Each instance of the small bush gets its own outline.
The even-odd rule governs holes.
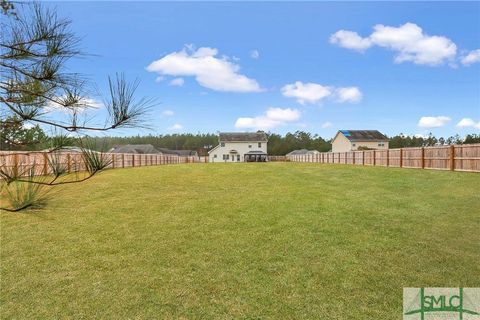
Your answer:
[[[6,199],[7,205],[4,207],[3,201],[1,209],[14,212],[22,210],[31,207],[39,207],[44,205],[47,198],[47,192],[46,185],[42,184],[42,181],[35,177],[35,168],[33,165],[27,177],[20,180],[11,181],[8,183],[2,179],[0,191],[2,198]]]

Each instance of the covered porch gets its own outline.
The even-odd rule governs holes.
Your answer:
[[[247,162],[266,162],[268,158],[268,157],[267,153],[260,151],[251,151],[245,154],[244,155],[244,161]]]

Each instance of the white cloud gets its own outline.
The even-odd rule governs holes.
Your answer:
[[[330,122],[326,122],[322,124],[321,127],[322,128],[324,129],[332,127],[334,125]]]
[[[73,113],[73,109],[77,112],[83,112],[89,109],[98,109],[104,107],[103,103],[93,98],[89,98],[87,97],[79,99],[78,103],[76,104],[74,108],[64,107],[63,104],[66,104],[69,100],[65,97],[58,97],[54,99],[60,103],[57,103],[49,100],[45,107],[43,108],[45,112],[58,112],[58,111],[66,113]]]
[[[264,115],[259,116],[255,117],[242,117],[238,118],[235,124],[235,128],[250,128],[255,129],[266,130],[288,123],[294,122],[300,119],[301,115],[300,111],[296,109],[286,108],[285,109],[279,108],[269,108]]]
[[[302,105],[310,103],[317,103],[327,98],[331,98],[335,101],[340,103],[349,102],[354,103],[359,102],[362,98],[362,93],[358,87],[342,87],[336,88],[332,86],[326,86],[315,83],[304,83],[297,81],[293,84],[286,84],[281,90],[283,95],[287,97],[296,98],[298,103],[302,104]]]
[[[333,91],[332,87],[322,85],[314,83],[304,83],[297,81],[293,84],[288,84],[284,86],[281,90],[283,95],[287,97],[296,98],[300,104],[313,103],[319,102],[323,99],[331,95]]]
[[[461,59],[461,63],[464,65],[468,66],[475,63],[480,62],[480,49],[475,50],[471,51],[468,54]]]
[[[184,84],[184,79],[182,78],[176,78],[172,80],[171,80],[169,84],[173,86],[183,86]]]
[[[289,122],[298,120],[300,117],[300,113],[297,109],[285,108],[286,109],[278,108],[269,108],[266,112],[266,117],[274,121],[283,122]]]
[[[178,130],[183,129],[183,125],[182,125],[178,123],[175,124],[167,129],[171,130]]]
[[[448,123],[448,122],[452,120],[448,117],[444,116],[435,116],[437,117],[431,116],[427,116],[425,117],[421,117],[418,123],[419,128],[420,127],[427,128],[434,128],[441,127]]]
[[[162,116],[169,117],[174,116],[175,112],[174,114],[174,111],[170,110],[165,110],[161,112]]]
[[[258,59],[260,56],[259,51],[255,49],[250,52],[250,57],[253,59]]]
[[[346,102],[356,103],[360,101],[361,101],[363,95],[362,94],[358,87],[342,87],[335,90],[336,101],[341,102],[341,103]]]
[[[422,134],[418,133],[420,134],[415,134],[414,137],[417,138],[421,138],[426,139],[430,136],[426,134]]]
[[[473,119],[469,118],[463,118],[458,122],[456,126],[460,128],[472,127],[480,129],[480,120],[479,122],[475,122]]]
[[[185,46],[181,51],[170,53],[148,65],[146,69],[150,72],[156,72],[161,75],[180,76],[188,77],[189,76],[195,77],[196,81],[202,86],[216,91],[239,92],[258,92],[263,91],[257,81],[239,73],[240,67],[239,65],[230,61],[228,57],[224,56],[220,58],[217,56],[218,50],[214,48],[204,47],[199,48],[195,51],[194,46]]]
[[[356,33],[356,32],[344,30],[340,30],[330,36],[330,43],[339,45],[341,47],[356,50],[361,52],[371,47],[372,43],[369,38],[363,38]]]
[[[368,37],[362,38],[357,32],[342,30],[338,31],[330,37],[330,42],[345,48],[353,49],[359,51],[363,51],[374,45],[392,50],[398,52],[393,60],[397,63],[408,61],[418,64],[435,66],[442,64],[447,61],[451,61],[456,57],[457,47],[453,41],[443,36],[431,36],[423,32],[422,28],[413,23],[406,23],[398,27],[387,26],[380,24],[374,26],[374,30]]]
[[[155,78],[155,82],[159,83],[160,82],[164,80],[166,78],[163,76],[158,76]]]

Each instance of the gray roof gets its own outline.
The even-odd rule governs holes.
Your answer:
[[[197,151],[191,150],[173,150],[165,148],[156,148],[163,154],[168,154],[182,156],[196,156],[198,155]]]
[[[348,140],[353,141],[386,141],[390,140],[387,137],[377,130],[339,130]]]
[[[296,155],[301,155],[316,154],[320,152],[316,150],[298,149],[300,150],[294,150],[287,154],[286,154],[287,156]]]
[[[253,133],[245,132],[228,132],[220,133],[219,136],[219,141],[222,142],[268,142],[268,139],[266,133],[262,131],[258,131]]]
[[[112,153],[122,153],[141,154],[160,154],[160,153],[153,145],[149,144],[129,144],[125,145],[115,146],[109,151]]]
[[[174,151],[180,156],[198,156],[198,152],[194,150],[172,150]]]
[[[118,153],[141,154],[163,154],[168,155],[189,156],[196,156],[199,154],[195,151],[191,150],[173,150],[165,148],[156,148],[150,144],[128,144],[126,145],[115,146],[109,151],[112,153]]]

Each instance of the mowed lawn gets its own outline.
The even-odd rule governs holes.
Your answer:
[[[229,319],[400,319],[402,314],[402,287],[480,287],[480,174],[468,173],[320,164],[280,163],[192,164],[109,170],[84,183],[59,188],[47,208],[23,213],[1,213],[1,318],[140,319]]]

